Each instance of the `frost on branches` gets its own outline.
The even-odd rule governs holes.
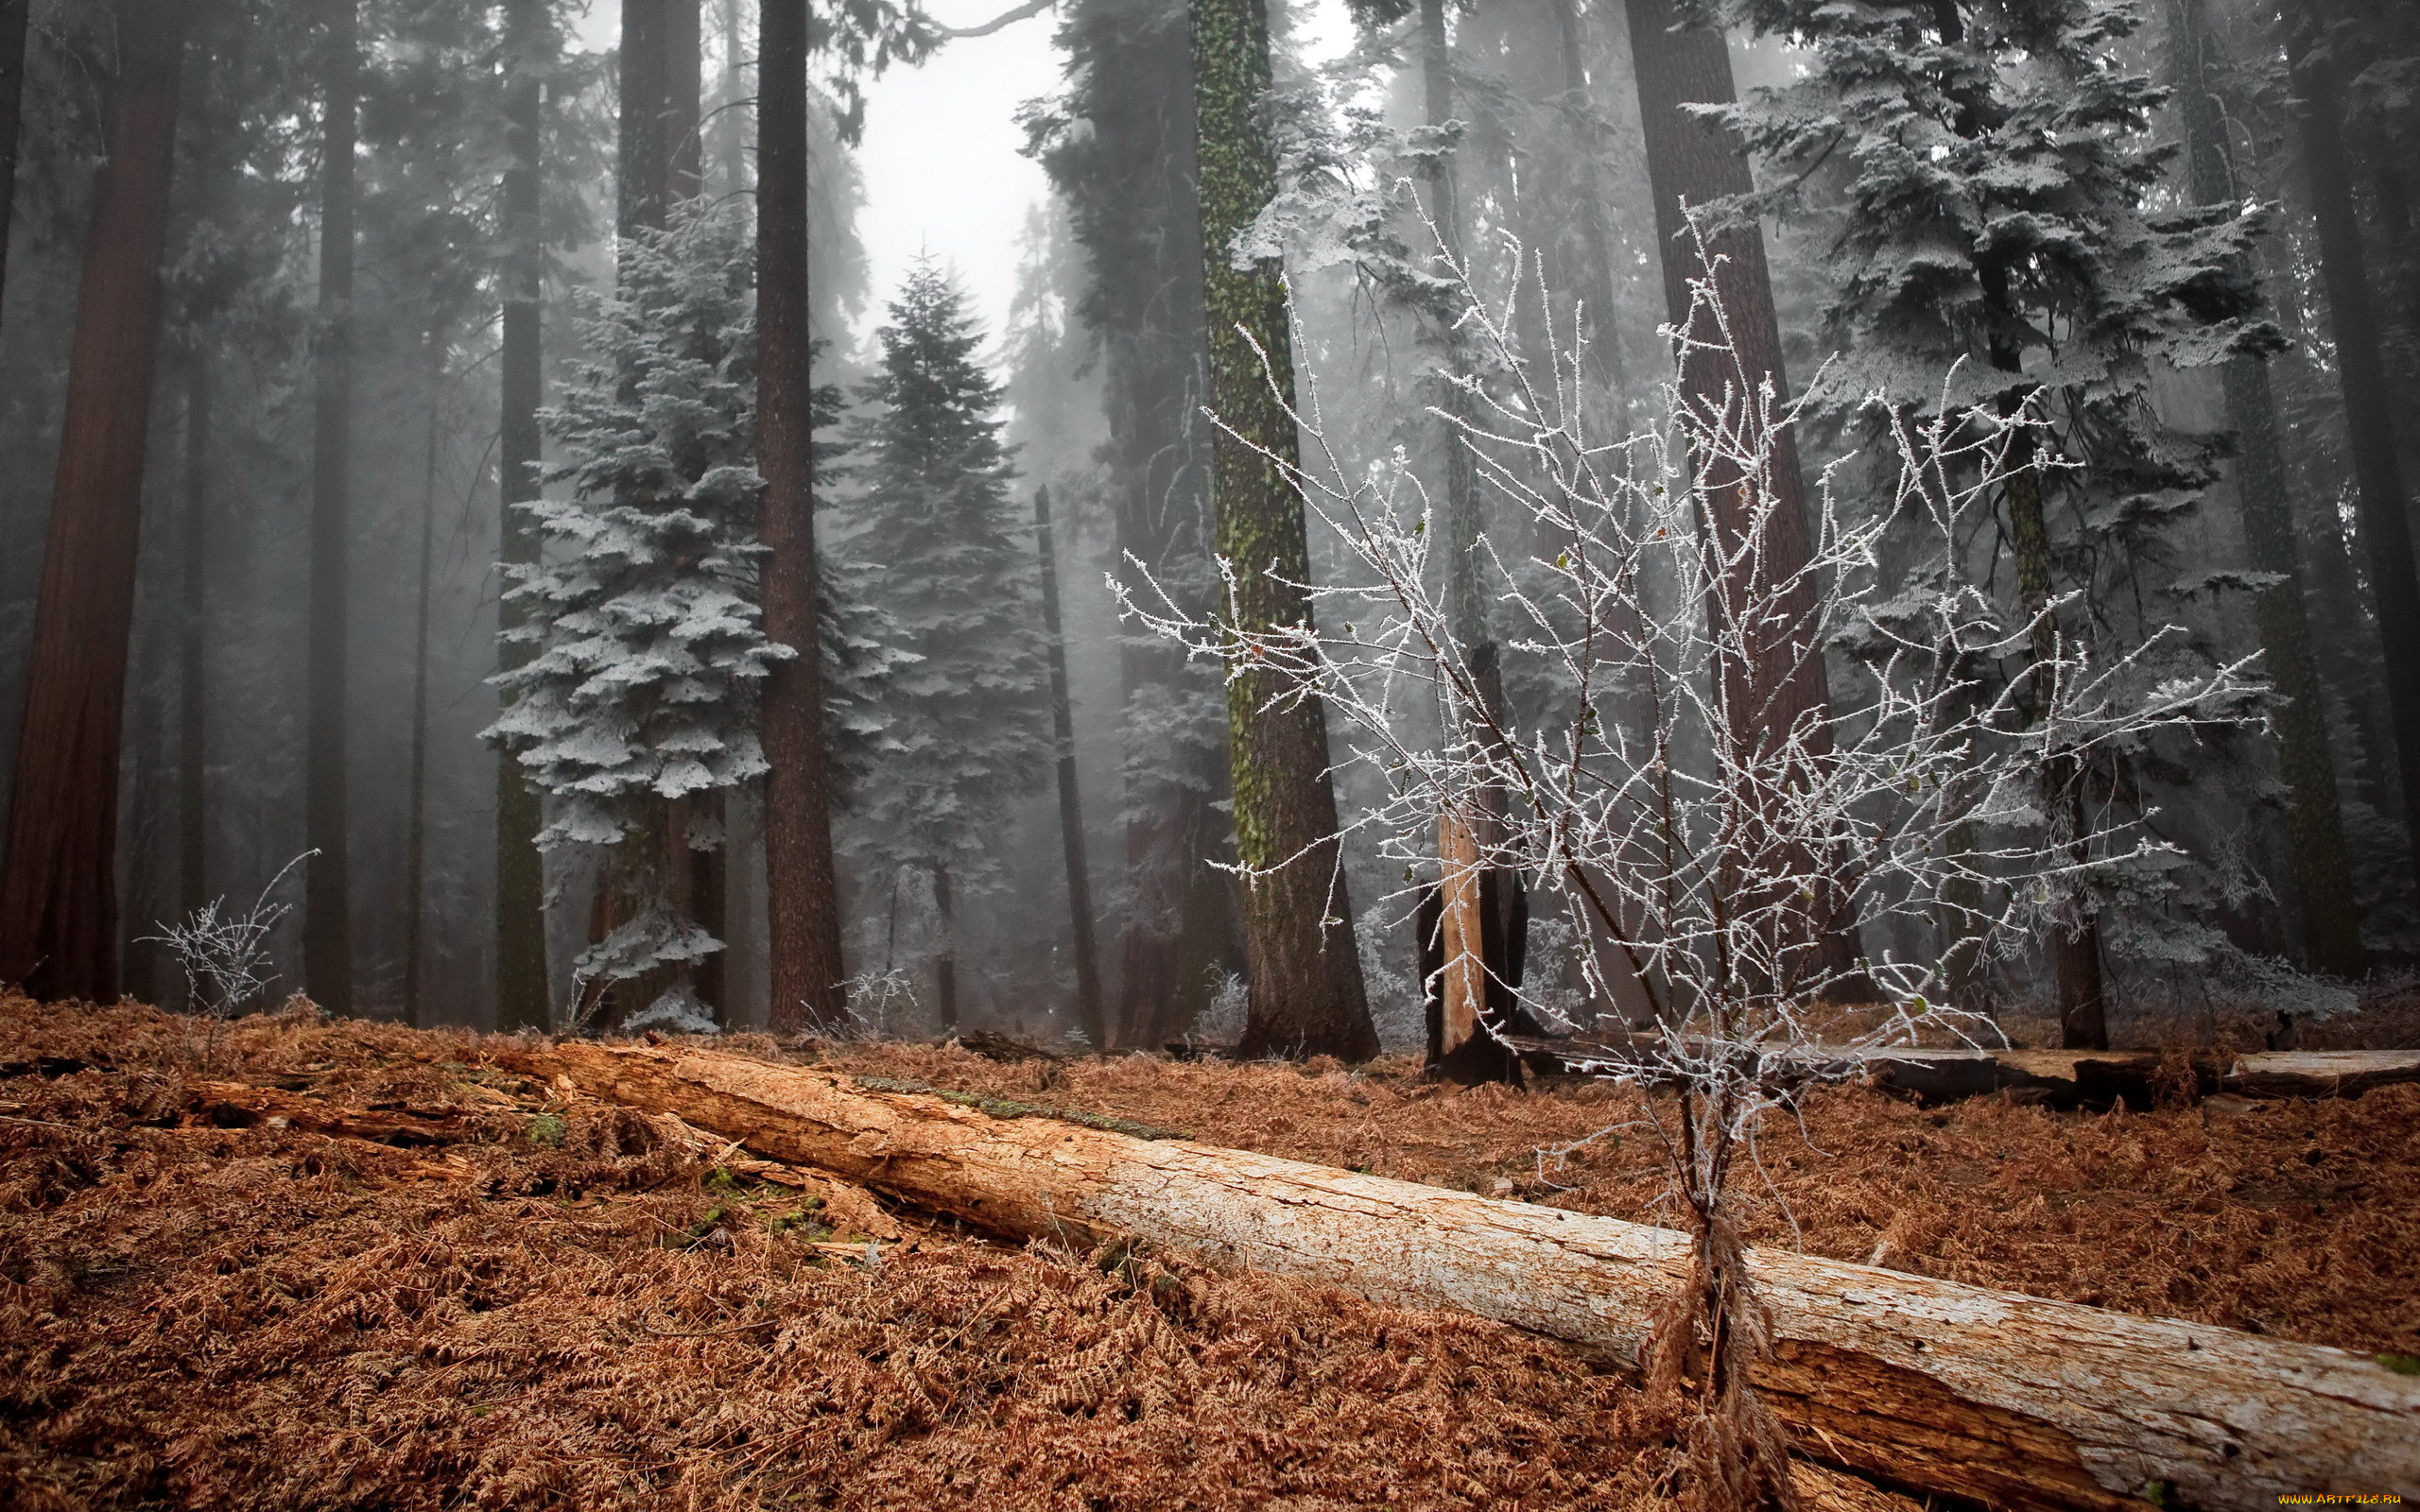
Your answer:
[[[544,478],[571,494],[523,505],[545,541],[540,564],[504,567],[526,622],[506,634],[533,647],[528,662],[495,678],[508,707],[486,735],[514,753],[528,780],[551,799],[541,848],[584,845],[608,849],[611,910],[575,970],[582,990],[574,1016],[593,1015],[608,987],[671,971],[648,1009],[674,1028],[711,1027],[686,985],[686,969],[723,947],[685,908],[689,853],[722,845],[717,811],[700,801],[753,782],[768,769],[756,734],[757,695],[769,665],[797,653],[765,637],[756,598],[756,511],[763,482],[753,469],[755,363],[752,232],[744,214],[708,210],[662,232],[641,231],[627,247],[614,293],[577,295],[578,330],[587,354],[557,407],[541,414],[560,458]],[[844,604],[825,616],[823,649],[838,733],[866,736],[880,725],[862,706],[866,679],[886,668],[876,627]]]
[[[1660,422],[1633,437],[1594,435],[1577,359],[1514,372],[1511,385],[1469,383],[1464,443],[1511,527],[1477,545],[1506,659],[1559,691],[1551,712],[1527,723],[1494,712],[1435,564],[1436,510],[1401,457],[1373,466],[1328,451],[1312,393],[1296,488],[1353,568],[1341,584],[1311,585],[1316,623],[1249,635],[1147,590],[1125,597],[1130,612],[1230,669],[1278,669],[1291,697],[1321,697],[1342,718],[1337,744],[1383,780],[1383,800],[1344,820],[1406,869],[1399,908],[1435,868],[1440,816],[1458,816],[1482,867],[1516,871],[1587,926],[1577,944],[1592,998],[1645,1005],[1598,1070],[1654,1089],[1648,1118],[1668,1159],[1676,1215],[1696,1238],[1696,1275],[1661,1330],[1653,1364],[1677,1392],[1685,1357],[1695,1434],[1753,1472],[1772,1438],[1747,1392],[1758,1334],[1728,1215],[1768,1113],[1809,1082],[1847,1074],[1840,1050],[1987,1035],[1989,1022],[1946,1001],[1941,963],[1947,942],[1971,937],[1999,956],[2032,949],[2070,889],[2163,852],[2140,814],[2046,795],[2045,772],[2079,773],[2109,747],[2164,733],[2186,739],[2247,719],[2256,688],[2238,662],[2182,678],[2147,676],[2170,631],[2113,658],[2056,630],[2061,600],[2015,616],[1964,570],[2035,414],[1984,433],[1962,422],[1954,371],[1924,418],[1886,428],[1896,481],[1885,507],[1848,511],[1826,482],[1808,525],[1807,586],[1767,566],[1776,442],[1802,414],[1739,370],[1707,277],[1679,341],[1735,374],[1721,404],[1694,405],[1668,382]],[[1831,699],[1782,722],[1754,701],[1758,659],[1777,646],[1804,658],[1844,647]],[[1828,989],[1849,986],[1816,943],[1850,925],[1876,954],[1854,968],[1868,1005],[1823,1007]],[[1509,354],[1513,313],[1472,302],[1473,339]],[[1706,533],[1714,486],[1745,488],[1739,535]],[[1992,670],[2033,656],[2040,624],[2051,650],[2023,680]]]

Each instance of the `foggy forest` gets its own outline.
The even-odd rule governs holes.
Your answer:
[[[2420,6],[2369,0],[0,0],[0,1504],[28,1506],[2244,1508],[2420,1489]]]

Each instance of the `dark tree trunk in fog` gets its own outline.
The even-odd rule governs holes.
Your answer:
[[[1276,167],[1258,103],[1270,83],[1266,0],[1191,0],[1191,18],[1211,409],[1236,433],[1214,437],[1212,495],[1217,550],[1236,572],[1232,609],[1242,630],[1309,622],[1309,559],[1303,506],[1281,469],[1297,452],[1288,318],[1280,269],[1271,263],[1238,271],[1227,249],[1273,196]],[[1322,704],[1318,700],[1280,701],[1273,673],[1235,678],[1228,685],[1230,766],[1238,859],[1260,874],[1244,890],[1250,1009],[1240,1055],[1330,1055],[1359,1061],[1376,1054],[1342,870]]]
[[[1602,144],[1591,139],[1565,148],[1577,169],[1572,186],[1582,201],[1578,210],[1586,253],[1584,287],[1592,343],[1589,353],[1595,375],[1619,399],[1626,396],[1629,385],[1621,352],[1615,289],[1613,242],[1603,184],[1596,164]],[[1584,101],[1588,88],[1585,49],[1579,0],[1552,0],[1556,16],[1565,94],[1576,103]]]
[[[676,203],[694,198],[702,192],[701,20],[700,0],[665,0],[665,132],[667,155],[666,180],[667,203]]]
[[[1098,971],[1089,873],[1080,801],[1064,642],[1061,619],[1055,544],[1047,489],[1036,490],[1035,505],[1045,621],[1049,663],[1061,821],[1078,989],[1080,1026],[1096,1051],[1106,1048],[1104,1006]]]
[[[0,0],[0,293],[5,293],[8,254],[22,119],[26,52],[32,0]]]
[[[673,0],[620,0],[621,26],[618,60],[618,202],[616,225],[626,234],[636,226],[662,228],[669,196],[670,157],[666,43]]]
[[[1734,102],[1736,94],[1726,44],[1719,29],[1672,29],[1678,18],[1672,0],[1627,0],[1627,13],[1668,317],[1676,327],[1689,318],[1692,281],[1702,270],[1684,210],[1754,188],[1751,167],[1735,140],[1720,126],[1685,113],[1685,105]],[[1827,676],[1821,646],[1812,643],[1815,586],[1802,576],[1809,550],[1806,491],[1792,432],[1777,436],[1772,472],[1777,503],[1760,558],[1768,578],[1802,582],[1787,608],[1788,632],[1748,648],[1747,664],[1725,668],[1729,701],[1740,738],[1790,728],[1812,713],[1822,723],[1810,730],[1809,750],[1819,759],[1829,750]],[[1726,387],[1771,382],[1777,404],[1789,396],[1783,351],[1761,230],[1753,225],[1706,237],[1708,256],[1724,259],[1713,276],[1735,346],[1737,371],[1708,356],[1687,362],[1682,374],[1685,395],[1693,402],[1720,404]],[[1748,489],[1737,476],[1708,476],[1711,526],[1720,540],[1737,541],[1748,528]],[[1821,940],[1824,966],[1838,972],[1852,969],[1859,952],[1853,930],[1836,930]]]
[[[937,919],[938,946],[935,959],[937,1009],[943,1032],[955,1031],[960,1022],[957,989],[957,938],[955,933],[954,902],[950,875],[946,868],[935,868],[932,875]]]
[[[2237,443],[2235,473],[2250,568],[2287,579],[2256,599],[2256,615],[2269,676],[2287,702],[2271,715],[2279,739],[2280,770],[2289,790],[2289,834],[2307,963],[2314,970],[2355,978],[2367,966],[2305,599],[2304,582],[2266,359],[2246,354],[2232,359],[2224,371],[2228,417]],[[2201,0],[2186,0],[2177,30],[2176,71],[2194,198],[2204,204],[2232,204],[2240,200],[2228,159],[2221,105],[2206,87]]]
[[[806,16],[804,3],[769,0],[760,8],[758,172],[759,471],[765,480],[760,517],[762,602],[766,633],[801,654],[773,667],[767,678],[760,718],[762,742],[770,769],[765,783],[771,1028],[780,1033],[839,1023],[846,1018],[840,924],[831,834],[825,724],[821,685],[819,577],[812,496],[812,435],[807,256]]]
[[[5,856],[0,862],[0,983],[20,984],[37,998],[113,1000],[118,983],[117,902],[113,881],[124,694],[160,305],[160,282],[182,45],[188,21],[187,0],[123,0],[118,11],[122,74],[112,88],[106,161],[85,249],[51,512],[30,650]]]
[[[305,988],[323,1009],[347,1014],[352,1005],[351,902],[347,821],[347,696],[353,315],[358,69],[357,0],[334,0],[330,8],[323,117],[310,555],[307,747],[305,809],[307,845],[318,853],[308,862],[304,946]]]
[[[187,919],[208,901],[206,868],[207,809],[207,685],[209,451],[212,421],[212,392],[206,343],[198,339],[186,358],[181,579],[178,770],[179,909]]]
[[[2359,506],[2359,533],[2367,547],[2408,833],[2420,881],[2420,575],[2415,575],[2408,511],[2371,289],[2342,134],[2334,60],[2312,48],[2311,18],[2298,13],[2290,16],[2285,34],[2300,106],[2296,112],[2306,179],[2312,202]]]
[[[505,563],[528,564],[538,560],[538,535],[514,505],[539,497],[536,471],[543,449],[537,413],[543,394],[541,338],[543,288],[540,162],[543,95],[537,67],[548,39],[545,0],[511,0],[507,15],[509,55],[513,77],[507,94],[509,165],[502,184],[503,291],[499,458],[500,555]],[[550,1017],[544,922],[543,862],[534,843],[541,825],[541,803],[510,752],[498,754],[495,836],[495,1026],[502,1031],[546,1026]],[[499,642],[500,670],[510,670],[528,661],[527,646]],[[507,600],[498,606],[499,629],[512,629],[525,619],[519,607]]]
[[[439,414],[444,380],[446,346],[442,322],[434,322],[428,334],[427,406],[414,634],[404,883],[405,949],[403,989],[405,1022],[415,1027],[429,1027],[424,1009],[424,946],[428,648],[434,531],[441,438]]]
[[[741,193],[748,185],[745,147],[747,139],[747,112],[743,103],[750,92],[739,80],[749,60],[744,47],[740,0],[717,0],[717,22],[722,46],[722,77],[719,101],[711,130],[716,149],[712,159],[718,196],[729,197]]]

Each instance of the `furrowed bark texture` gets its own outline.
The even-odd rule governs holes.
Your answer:
[[[2311,44],[2317,14],[2297,9],[2284,28],[2298,96],[2296,117],[2316,229],[2358,496],[2360,534],[2367,548],[2409,839],[2420,876],[2420,573],[2415,573],[2410,524],[2386,375],[2342,129],[2334,60]]]
[[[1274,194],[1275,161],[1256,106],[1271,82],[1266,0],[1192,0],[1191,12],[1211,408],[1222,424],[1214,440],[1212,492],[1217,551],[1237,574],[1230,609],[1238,630],[1264,630],[1310,621],[1309,563],[1304,512],[1283,469],[1297,457],[1289,327],[1282,272],[1274,264],[1236,269],[1227,249]],[[1341,868],[1322,703],[1288,697],[1273,674],[1249,672],[1228,682],[1230,765],[1238,860],[1250,868],[1282,868],[1252,879],[1243,895],[1250,1005],[1241,1054],[1335,1055],[1357,1061],[1376,1055]]]
[[[2245,354],[2232,359],[2223,371],[2228,419],[2238,445],[2234,470],[2249,567],[2286,578],[2256,599],[2255,613],[2268,675],[2287,702],[2271,715],[2278,739],[2279,767],[2289,791],[2289,839],[2307,964],[2314,970],[2357,978],[2367,967],[2311,636],[2276,410],[2265,358]],[[2186,131],[2193,196],[2204,204],[2232,204],[2239,199],[2226,150],[2224,113],[2206,85],[2202,0],[2186,0],[2178,31],[2179,113]]]
[[[1773,1323],[1776,1356],[1758,1371],[1757,1389],[1797,1435],[1800,1452],[1916,1489],[2010,1508],[2135,1509],[2148,1484],[2166,1482],[2172,1502],[2214,1509],[2273,1508],[2283,1491],[2420,1485],[2420,1383],[2345,1351],[2125,1314],[1772,1250],[1754,1250],[1749,1263]],[[1387,1303],[1466,1311],[1634,1362],[1651,1313],[1687,1276],[1686,1237],[1666,1230],[1173,1140],[1150,1141],[1045,1118],[999,1118],[935,1097],[869,1091],[831,1074],[698,1053],[571,1044],[502,1056],[519,1069],[570,1076],[581,1091],[676,1117],[775,1160],[812,1165],[1003,1235],[1095,1244],[1118,1235],[1335,1286]]]
[[[1692,280],[1705,276],[1683,210],[1754,188],[1751,167],[1738,146],[1720,127],[1685,113],[1686,104],[1734,102],[1736,93],[1726,44],[1719,29],[1673,29],[1680,18],[1672,0],[1627,0],[1627,13],[1668,318],[1676,327],[1690,318]],[[1747,654],[1724,667],[1724,689],[1737,742],[1746,743],[1816,716],[1808,730],[1807,752],[1818,761],[1830,750],[1827,672],[1815,640],[1815,584],[1802,576],[1810,551],[1805,487],[1793,433],[1783,429],[1776,438],[1768,487],[1772,505],[1759,558],[1742,558],[1741,576],[1706,608],[1720,636],[1730,610],[1766,595],[1765,583],[1798,579],[1769,622],[1743,624]],[[1789,385],[1761,230],[1752,227],[1706,237],[1706,253],[1722,260],[1712,275],[1726,318],[1736,367],[1709,353],[1686,358],[1682,372],[1684,394],[1693,405],[1720,406],[1727,389],[1754,388],[1770,380],[1776,406],[1788,400]],[[1751,532],[1751,489],[1733,468],[1715,463],[1704,475],[1714,538],[1730,559]],[[1854,930],[1829,930],[1815,943],[1828,971],[1847,971],[1859,954]],[[1814,870],[1814,858],[1787,861],[1793,870]],[[1733,393],[1730,404],[1754,404],[1754,396]]]
[[[543,395],[542,335],[543,268],[540,184],[543,95],[538,70],[546,41],[545,0],[513,0],[506,19],[513,79],[508,94],[508,144],[512,159],[503,177],[504,291],[499,454],[501,560],[526,566],[538,560],[538,536],[515,505],[537,499],[542,440],[537,413]],[[549,989],[544,932],[543,863],[535,844],[542,818],[539,797],[525,780],[516,756],[505,751],[498,756],[495,838],[495,1025],[501,1032],[548,1023]],[[499,642],[499,669],[509,671],[527,663],[531,650],[521,644]],[[499,630],[512,629],[527,618],[521,607],[507,599],[498,606]]]
[[[357,0],[337,0],[329,12],[327,74],[323,88],[322,163],[312,490],[309,680],[305,807],[307,843],[317,853],[307,862],[304,970],[305,988],[320,1005],[339,1014],[351,1011],[353,969],[347,785],[348,611],[356,141],[358,104]]]
[[[113,874],[125,682],[160,307],[160,262],[165,228],[182,45],[190,15],[186,0],[125,0],[118,12],[123,69],[112,89],[108,133],[110,148],[85,248],[49,526],[45,544],[0,888],[0,982],[17,983],[37,999],[114,1000],[118,974],[117,902]]]
[[[801,653],[770,668],[763,697],[760,736],[770,769],[765,783],[767,873],[770,962],[769,1026],[778,1033],[839,1022],[845,1015],[841,941],[832,840],[820,659],[817,549],[812,507],[807,234],[806,17],[804,0],[766,0],[761,9],[758,170],[759,470],[767,482],[760,507],[763,618],[768,637]]]
[[[1079,785],[1064,641],[1061,619],[1055,542],[1046,487],[1036,490],[1035,506],[1045,625],[1049,666],[1063,856],[1067,882],[1073,952],[1078,984],[1079,1024],[1094,1048],[1107,1047],[1103,1000],[1098,970],[1089,871]]]

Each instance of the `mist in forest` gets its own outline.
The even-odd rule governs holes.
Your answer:
[[[1743,369],[1799,410],[1779,499],[1891,526],[1893,424],[1949,406],[1970,426],[2036,421],[1980,527],[1941,563],[1880,551],[1875,603],[1944,574],[2155,687],[2240,665],[2256,686],[2227,713],[2069,758],[2047,744],[2040,823],[2143,839],[2076,842],[2033,947],[1970,950],[1953,919],[1868,930],[1855,951],[1938,964],[1940,991],[2075,1043],[2243,1016],[2278,1042],[2420,966],[2420,607],[2410,521],[2420,463],[2420,269],[2409,182],[2420,142],[2420,16],[2384,0],[1929,0],[1840,9],[1799,0],[1370,0],[1268,14],[1240,62],[1202,41],[1256,7],[1136,0],[764,15],[756,0],[8,0],[0,5],[0,167],[8,176],[0,402],[0,789],[12,795],[0,899],[0,978],[41,995],[205,1005],[163,935],[220,900],[268,926],[258,996],[434,1027],[1007,1035],[1032,1042],[1439,1052],[1433,869],[1370,828],[1390,781],[1339,722],[1280,730],[1218,663],[1120,614],[1119,589],[1218,611],[1243,510],[1293,533],[1314,587],[1363,571],[1337,538],[1234,483],[1232,374],[1280,379],[1316,427],[1303,455],[1428,501],[1435,561],[1495,677],[1487,713],[1516,730],[1558,729],[1576,694],[1527,644],[1510,590],[1546,580],[1563,550],[1463,438],[1525,381],[1567,393],[1609,445],[1704,388],[1672,342],[1696,278],[1720,293]],[[1595,1032],[1640,1010],[1582,962],[1603,930],[1533,876],[1513,927],[1527,1032]],[[1862,644],[1844,633],[1812,651],[1789,698],[1854,687]],[[1308,893],[1251,876],[1270,834],[1301,834]],[[948,67],[1005,102],[942,114],[916,70]],[[2026,649],[1973,675],[2028,704]],[[1471,302],[1503,321],[1509,351],[1475,342]],[[1002,188],[952,198],[988,162]]]

